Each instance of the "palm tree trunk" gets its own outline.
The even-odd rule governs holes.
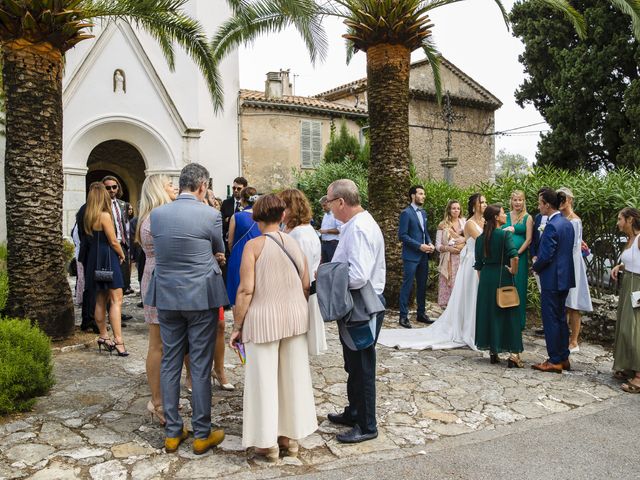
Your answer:
[[[397,306],[402,278],[401,244],[398,239],[398,227],[400,211],[406,206],[410,180],[409,129],[408,125],[409,93],[410,50],[402,45],[383,44],[370,47],[367,51],[367,71],[368,105],[370,132],[369,198],[369,206],[371,213],[380,225],[384,236],[386,248],[386,266],[387,270],[385,296],[388,306]]]
[[[48,44],[33,44],[23,39],[3,44],[3,77],[6,96],[6,143],[5,166],[9,294],[5,313],[12,316],[28,318],[38,323],[49,336],[68,336],[74,329],[74,313],[70,288],[67,281],[64,262],[62,225],[63,189],[62,146],[62,54]]]

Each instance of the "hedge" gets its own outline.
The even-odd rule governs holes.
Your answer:
[[[29,410],[35,402],[37,396],[41,396],[47,393],[54,383],[52,367],[50,340],[47,335],[36,326],[32,326],[29,320],[0,318],[0,414],[5,414]]]

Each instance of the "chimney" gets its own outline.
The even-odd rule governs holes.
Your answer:
[[[265,95],[267,99],[281,98],[285,95],[292,95],[292,87],[289,81],[289,70],[281,70],[278,72],[268,72],[265,84]]]

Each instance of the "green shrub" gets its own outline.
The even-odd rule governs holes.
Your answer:
[[[314,218],[319,219],[323,214],[322,209],[319,203],[319,199],[326,194],[327,188],[333,181],[344,178],[353,180],[358,186],[362,204],[366,209],[368,204],[368,191],[367,168],[357,161],[346,161],[341,163],[321,163],[318,168],[311,172],[307,171],[303,172],[298,171],[294,171],[294,175],[297,181],[297,187],[302,190],[310,201],[314,211]]]
[[[6,243],[0,243],[0,313],[5,308],[8,295],[8,278],[6,262],[7,258],[7,247]]]
[[[75,254],[75,246],[73,242],[65,238],[63,241],[63,247],[64,253],[65,265],[68,265],[70,261],[74,258]]]
[[[7,300],[9,291],[8,280],[8,275],[6,269],[0,266],[0,312],[4,310]]]
[[[361,147],[358,139],[347,130],[346,122],[342,121],[339,132],[336,136],[334,124],[332,126],[331,137],[326,147],[323,159],[324,163],[341,163],[345,161],[354,161],[359,159],[361,152]]]
[[[36,401],[35,397],[46,394],[54,383],[51,355],[50,340],[38,327],[32,326],[29,320],[2,318],[0,322],[0,414],[29,410]]]

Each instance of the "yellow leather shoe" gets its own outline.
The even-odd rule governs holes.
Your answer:
[[[188,437],[188,431],[183,427],[182,434],[178,437],[165,437],[165,449],[167,453],[172,453],[176,451],[181,443]]]
[[[223,430],[219,429],[210,432],[208,438],[204,439],[195,439],[193,443],[193,454],[200,455],[206,453],[209,449],[214,447],[220,444],[225,438],[225,434]]]

